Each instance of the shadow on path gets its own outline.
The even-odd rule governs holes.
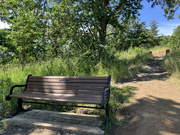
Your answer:
[[[170,74],[165,71],[162,67],[159,66],[161,60],[162,62],[163,57],[155,57],[154,59],[150,59],[147,64],[147,65],[143,67],[143,69],[139,72],[141,73],[136,74],[134,77],[122,80],[121,83],[134,82],[144,81],[159,80],[166,80],[168,76],[169,78]]]
[[[111,135],[180,135],[180,92],[178,87],[172,83],[167,80],[170,74],[165,71],[162,67],[160,67],[159,63],[164,57],[156,57],[148,61],[147,66],[144,66],[143,70],[142,70],[132,78],[124,80],[121,82],[114,83],[116,84],[114,85],[134,87],[135,88],[134,95],[136,99],[136,103],[129,104],[121,109],[126,110],[132,111],[132,116],[128,124],[121,126],[116,127],[112,132]]]
[[[137,101],[137,103],[122,109],[127,110],[130,108],[134,110],[135,111],[133,117],[128,125],[126,125],[120,128],[115,128],[114,133],[113,131],[112,135],[179,135],[180,133],[180,107],[180,103],[178,103],[172,100],[168,100],[151,96],[150,98],[144,98]]]

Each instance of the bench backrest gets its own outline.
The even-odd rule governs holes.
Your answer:
[[[47,93],[56,94],[63,94],[88,95],[102,95],[102,91],[104,88],[108,88],[110,84],[110,76],[106,77],[72,77],[54,76],[31,76],[31,74],[28,78],[27,83],[26,90],[25,88],[25,93],[38,93],[49,94]]]

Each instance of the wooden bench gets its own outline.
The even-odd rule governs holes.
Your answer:
[[[109,108],[108,104],[110,97],[110,84],[111,76],[105,77],[74,77],[52,76],[35,76],[29,75],[28,77],[25,85],[15,85],[11,87],[9,95],[6,96],[6,100],[10,100],[12,98],[17,98],[18,100],[18,108],[16,112],[11,116],[14,116],[20,112],[21,111],[25,111],[22,106],[22,102],[29,103],[45,104],[52,105],[60,105],[56,102],[60,102],[66,103],[62,106],[66,106],[81,107],[90,108],[105,109],[106,111],[106,118],[105,123],[107,122],[109,115]],[[15,87],[24,87],[24,89],[23,93],[17,94],[13,94],[13,91]],[[89,106],[84,106],[84,104],[93,104],[97,105],[99,105],[95,107]],[[83,105],[80,106],[76,105],[71,105],[65,104],[68,103],[83,104]],[[41,101],[51,101],[47,103],[40,102]],[[34,101],[29,101],[32,100]]]

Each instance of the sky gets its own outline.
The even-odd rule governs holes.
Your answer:
[[[147,28],[150,28],[149,23],[150,25],[150,23],[153,19],[158,22],[158,26],[159,34],[162,35],[171,35],[173,34],[173,30],[177,28],[180,24],[180,19],[178,18],[178,14],[180,14],[180,8],[175,12],[174,19],[168,21],[166,17],[164,16],[162,15],[164,15],[164,11],[160,6],[156,6],[153,8],[151,8],[151,4],[153,3],[149,3],[145,0],[144,0],[142,4],[144,5],[144,8],[143,9],[139,11],[140,15],[139,17],[141,21],[142,21],[146,22]]]
[[[178,9],[175,13],[174,19],[168,21],[166,17],[165,19],[164,12],[164,10],[159,7],[161,6],[155,6],[155,8],[151,8],[151,3],[149,3],[145,0],[143,0],[143,3],[141,3],[145,6],[144,7],[143,9],[139,11],[140,15],[139,17],[141,21],[142,22],[146,22],[147,28],[150,28],[149,23],[150,25],[150,23],[153,19],[158,22],[158,26],[159,34],[162,35],[172,35],[174,29],[176,29],[180,24],[180,19],[178,18],[178,14],[180,14],[180,9]],[[9,28],[9,25],[0,21],[0,29],[7,28]]]
[[[0,29],[9,28],[9,25],[6,23],[2,23],[4,22],[0,21]]]

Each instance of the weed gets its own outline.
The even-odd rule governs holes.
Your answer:
[[[8,124],[3,120],[1,120],[0,123],[0,130],[2,130],[8,127]]]

